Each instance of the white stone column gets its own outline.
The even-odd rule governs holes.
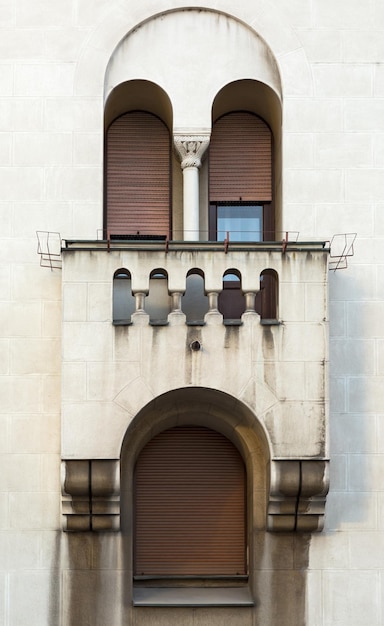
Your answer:
[[[180,159],[183,172],[183,212],[184,234],[184,240],[189,241],[199,241],[199,169],[201,165],[203,155],[209,144],[209,136],[205,135],[174,135],[174,142],[177,153]]]

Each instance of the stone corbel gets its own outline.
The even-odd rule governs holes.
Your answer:
[[[120,527],[120,460],[64,460],[62,464],[62,498],[63,530],[68,531],[117,531]]]
[[[322,530],[324,523],[325,504],[329,486],[329,462],[325,460],[284,460],[280,461],[272,461],[271,470],[271,479],[268,509],[268,519],[267,526],[269,531],[278,532],[314,532]]]
[[[175,148],[181,162],[181,168],[184,169],[190,167],[200,168],[201,166],[203,156],[209,144],[210,139],[208,135],[174,135],[174,142]]]

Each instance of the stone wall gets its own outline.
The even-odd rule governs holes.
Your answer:
[[[382,581],[384,428],[383,423],[383,246],[384,228],[382,190],[384,151],[384,53],[383,49],[384,11],[381,0],[350,0],[238,1],[220,0],[212,5],[198,1],[186,19],[186,6],[177,0],[132,3],[115,0],[16,0],[2,4],[0,22],[0,203],[1,221],[0,316],[1,321],[0,358],[0,621],[6,626],[23,624],[50,625],[185,624],[195,626],[226,622],[233,624],[343,626],[380,625],[384,610]],[[300,231],[300,240],[329,240],[334,233],[357,232],[355,255],[349,259],[348,269],[329,274],[330,364],[329,412],[331,488],[327,501],[325,531],[316,535],[270,534],[260,527],[254,530],[254,570],[252,586],[256,608],[132,608],[127,584],[131,577],[125,558],[130,540],[126,533],[62,533],[60,484],[62,399],[74,394],[73,402],[83,402],[85,393],[98,396],[100,389],[87,387],[82,359],[73,359],[70,373],[61,367],[63,349],[62,320],[85,310],[97,310],[98,293],[72,286],[73,298],[67,292],[63,309],[61,269],[40,268],[35,230],[58,231],[64,239],[95,239],[103,224],[103,147],[104,109],[109,90],[106,78],[115,52],[128,35],[152,30],[154,13],[168,36],[167,57],[177,69],[162,67],[161,48],[152,69],[154,82],[161,69],[164,80],[160,86],[181,98],[183,75],[192,112],[201,112],[198,103],[205,103],[204,116],[189,119],[190,126],[210,126],[209,105],[226,81],[245,79],[234,62],[249,50],[274,59],[276,72],[265,79],[282,102],[280,175],[275,188],[281,199],[279,222],[283,231]],[[223,15],[231,26],[230,60],[223,66],[215,52],[215,21],[223,24]],[[259,47],[233,37],[240,31],[255,34]],[[142,38],[144,59],[154,42]],[[187,24],[194,29],[176,31],[168,25]],[[308,374],[305,393],[309,395],[314,381]],[[137,329],[142,334],[155,334],[150,327]],[[205,10],[212,11],[207,30]],[[97,336],[88,339],[96,351]],[[206,54],[212,57],[207,73]],[[87,434],[83,445],[93,445]]]

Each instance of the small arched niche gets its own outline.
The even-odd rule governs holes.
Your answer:
[[[256,311],[259,313],[262,323],[266,324],[271,323],[269,324],[277,323],[278,317],[279,282],[277,272],[272,269],[264,269],[260,275],[260,290],[257,295],[256,302]]]
[[[165,269],[159,268],[152,271],[149,278],[149,293],[145,300],[145,309],[150,317],[150,324],[155,325],[166,325],[168,322],[168,315],[171,311],[171,305],[172,301],[168,291],[168,275]]]
[[[158,436],[164,439],[161,452],[163,459],[175,453],[176,460],[197,452],[203,439],[208,446],[213,445],[216,453],[225,448],[232,456],[235,481],[239,487],[239,479],[244,480],[242,496],[237,489],[237,494],[242,500],[244,519],[239,520],[242,546],[238,554],[244,553],[248,555],[241,568],[231,571],[231,577],[244,585],[248,581],[252,589],[256,554],[254,542],[256,533],[266,531],[266,507],[268,483],[268,465],[270,458],[270,443],[263,427],[249,408],[226,393],[202,387],[187,387],[168,392],[156,398],[143,408],[133,420],[128,428],[122,445],[121,464],[121,491],[122,533],[124,545],[124,570],[128,575],[137,569],[135,578],[126,581],[128,589],[132,588],[134,603],[137,588],[141,586],[140,594],[151,596],[151,590],[146,589],[146,580],[141,580],[140,571],[145,572],[142,562],[139,567],[134,557],[137,539],[145,541],[135,528],[134,520],[138,520],[136,508],[138,483],[137,468],[143,453],[152,453],[152,447],[157,448]],[[163,564],[171,569],[162,576],[159,572],[160,562],[149,586],[156,586],[155,578],[169,578],[169,587],[176,587],[179,591],[187,586],[206,587],[206,577],[215,580],[215,587],[223,586],[223,594],[228,586],[225,579],[207,574],[196,575],[196,571],[186,571],[180,574],[183,564]],[[204,461],[210,472],[215,472],[220,464],[207,454]],[[194,452],[189,443],[190,437],[197,437],[197,448]],[[180,477],[178,472],[172,472],[168,480],[178,481]],[[227,573],[234,565],[226,564]],[[246,474],[241,479],[242,466]],[[172,506],[167,513],[172,516]],[[173,442],[178,443],[173,451]],[[188,465],[184,469],[188,474]]]
[[[116,270],[113,277],[113,325],[127,325],[131,324],[131,317],[135,310],[135,299],[132,293],[132,286],[131,275],[129,271],[123,268]]]
[[[182,297],[182,310],[186,317],[186,323],[189,325],[204,325],[204,318],[209,309],[208,298],[205,293],[205,284],[203,271],[197,268],[193,268],[187,273],[186,282],[186,290]]]
[[[237,325],[241,324],[241,317],[246,308],[245,297],[242,290],[241,275],[237,269],[227,269],[223,276],[222,289],[219,295],[218,300],[218,309],[223,316],[224,324],[227,325]]]

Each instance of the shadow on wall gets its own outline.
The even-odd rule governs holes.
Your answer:
[[[367,378],[374,373],[374,356],[367,351],[368,342],[360,340],[364,335],[364,312],[360,303],[368,298],[366,291],[369,281],[362,283],[360,287],[353,277],[353,267],[346,273],[342,271],[329,273],[330,324],[330,365],[329,369],[330,389],[330,416],[331,474],[329,499],[326,518],[326,529],[338,530],[342,527],[368,522],[374,526],[376,513],[372,510],[369,479],[370,470],[368,453],[372,451],[372,446],[374,423],[373,410],[381,412],[370,405],[371,399],[368,394],[366,382]],[[355,294],[353,302],[349,302],[351,293]],[[364,412],[369,414],[364,420]],[[372,431],[370,436],[369,427]]]

